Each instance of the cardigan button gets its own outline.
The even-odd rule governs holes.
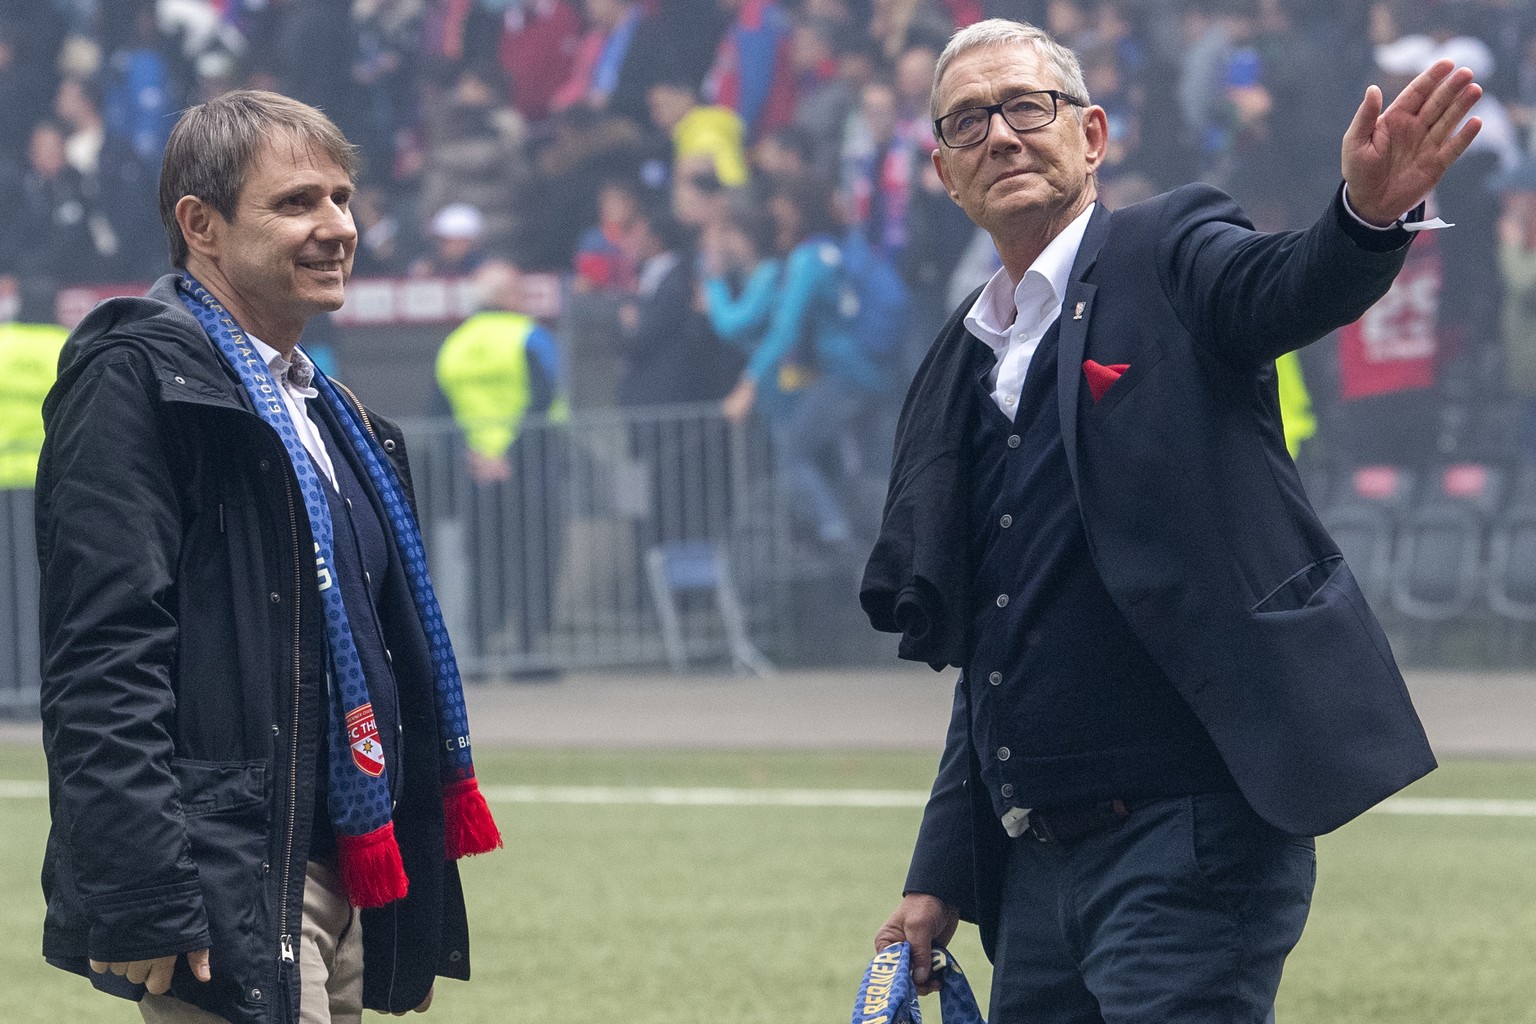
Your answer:
[[[1000,608],[1006,607],[1009,601],[1009,598],[1007,594],[1000,594],[996,600],[996,605]]]
[[[1000,526],[1005,529],[1011,527],[1014,518],[1008,514],[1004,514],[1000,520]]]
[[[1013,796],[1014,788],[1011,784],[1003,784],[1000,788],[1000,795],[1005,798],[1009,798]]]
[[[992,671],[988,678],[990,685],[995,686],[1000,685],[1003,679],[1002,673],[999,671]]]
[[[1008,448],[1015,449],[1019,447],[1021,443],[1021,439],[1020,435],[1015,434],[1009,436],[1007,440]]]
[[[1011,756],[1011,751],[1006,747],[1000,747],[997,752],[997,759],[1000,761],[1007,761]]]

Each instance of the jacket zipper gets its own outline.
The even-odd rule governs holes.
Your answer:
[[[350,388],[338,381],[332,381],[346,396],[357,410],[370,437],[377,443],[378,439],[373,427],[369,416],[363,405]]]
[[[288,817],[279,910],[280,962],[293,963],[295,959],[288,917],[296,823],[296,808],[298,781],[301,681],[301,632],[302,558],[292,482],[288,473],[284,472],[283,477],[288,508],[294,570],[293,634],[292,639],[293,692],[292,715],[290,726],[290,747]]]

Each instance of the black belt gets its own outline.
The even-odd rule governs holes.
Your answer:
[[[1119,799],[1111,799],[1092,803],[1033,809],[1029,813],[1027,826],[1021,836],[1031,838],[1041,843],[1057,845],[1070,845],[1096,835],[1117,829],[1140,803]]]

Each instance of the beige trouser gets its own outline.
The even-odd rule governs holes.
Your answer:
[[[361,1024],[363,966],[360,914],[346,899],[335,871],[324,865],[310,861],[306,874],[302,929],[298,955],[301,985],[300,998],[300,1024]],[[173,997],[148,995],[138,1004],[146,1024],[228,1024],[223,1019]]]

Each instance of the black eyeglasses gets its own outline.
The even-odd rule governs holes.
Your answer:
[[[989,136],[992,114],[999,114],[1014,132],[1028,132],[1047,126],[1056,120],[1060,103],[1083,107],[1085,102],[1057,90],[1038,90],[1021,93],[995,104],[963,108],[945,115],[934,121],[935,132],[944,145],[952,149],[968,148],[982,143]]]

